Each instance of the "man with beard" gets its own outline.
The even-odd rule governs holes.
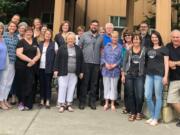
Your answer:
[[[142,46],[144,46],[148,48],[151,48],[152,46],[150,39],[151,41],[150,36],[148,33],[149,29],[149,26],[147,22],[144,21],[140,23],[139,28],[142,39]]]
[[[99,35],[98,31],[99,23],[97,20],[93,20],[90,24],[90,30],[84,33],[81,38],[79,42],[79,46],[80,46],[83,52],[84,58],[84,68],[83,66],[84,77],[83,77],[79,95],[79,99],[80,101],[79,105],[79,109],[83,110],[85,108],[87,91],[89,88],[89,105],[94,111],[96,108],[96,92],[97,88],[99,71],[100,57],[100,51],[102,44],[102,36]]]

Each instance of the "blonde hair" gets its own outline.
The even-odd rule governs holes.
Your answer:
[[[114,36],[119,37],[119,32],[118,31],[114,31],[111,33],[112,37]]]

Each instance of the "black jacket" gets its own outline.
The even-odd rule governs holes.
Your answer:
[[[54,70],[54,71],[58,71],[58,76],[64,76],[68,74],[68,50],[66,45],[62,45],[64,46],[60,46],[60,48],[59,48],[55,59]],[[79,46],[75,45],[76,59],[76,75],[80,76],[78,75],[81,73],[83,73],[83,55],[82,51]]]
[[[152,48],[151,38],[152,37],[148,34],[145,35],[147,36],[143,37],[142,42],[142,46],[148,48]]]
[[[61,45],[65,45],[65,43],[64,39],[61,34],[62,33],[58,33],[57,35],[56,33],[54,40],[58,45],[58,47],[63,46]]]
[[[50,42],[46,52],[46,62],[45,69],[45,73],[52,73],[53,71],[54,64],[55,58],[55,54],[56,56],[55,51],[55,43],[54,42]],[[43,49],[43,45],[44,43],[43,42],[39,44],[40,51],[42,54]]]

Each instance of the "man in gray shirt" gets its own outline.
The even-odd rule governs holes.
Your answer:
[[[79,45],[83,52],[84,58],[84,77],[83,77],[80,89],[79,98],[80,102],[79,107],[81,109],[85,109],[87,91],[89,87],[89,104],[91,108],[91,109],[95,110],[96,108],[96,92],[97,88],[99,71],[100,57],[100,51],[102,44],[103,39],[102,38],[98,33],[99,22],[96,20],[92,20],[90,26],[90,30],[84,33],[79,42]]]

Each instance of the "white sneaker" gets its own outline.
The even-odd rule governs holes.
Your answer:
[[[147,122],[144,123],[149,124],[154,120],[152,118],[149,119],[145,121]]]
[[[18,106],[18,108],[21,112],[22,111],[25,109],[23,104],[21,102]]]
[[[157,120],[153,120],[150,124],[152,126],[157,126],[158,125],[158,121]]]

